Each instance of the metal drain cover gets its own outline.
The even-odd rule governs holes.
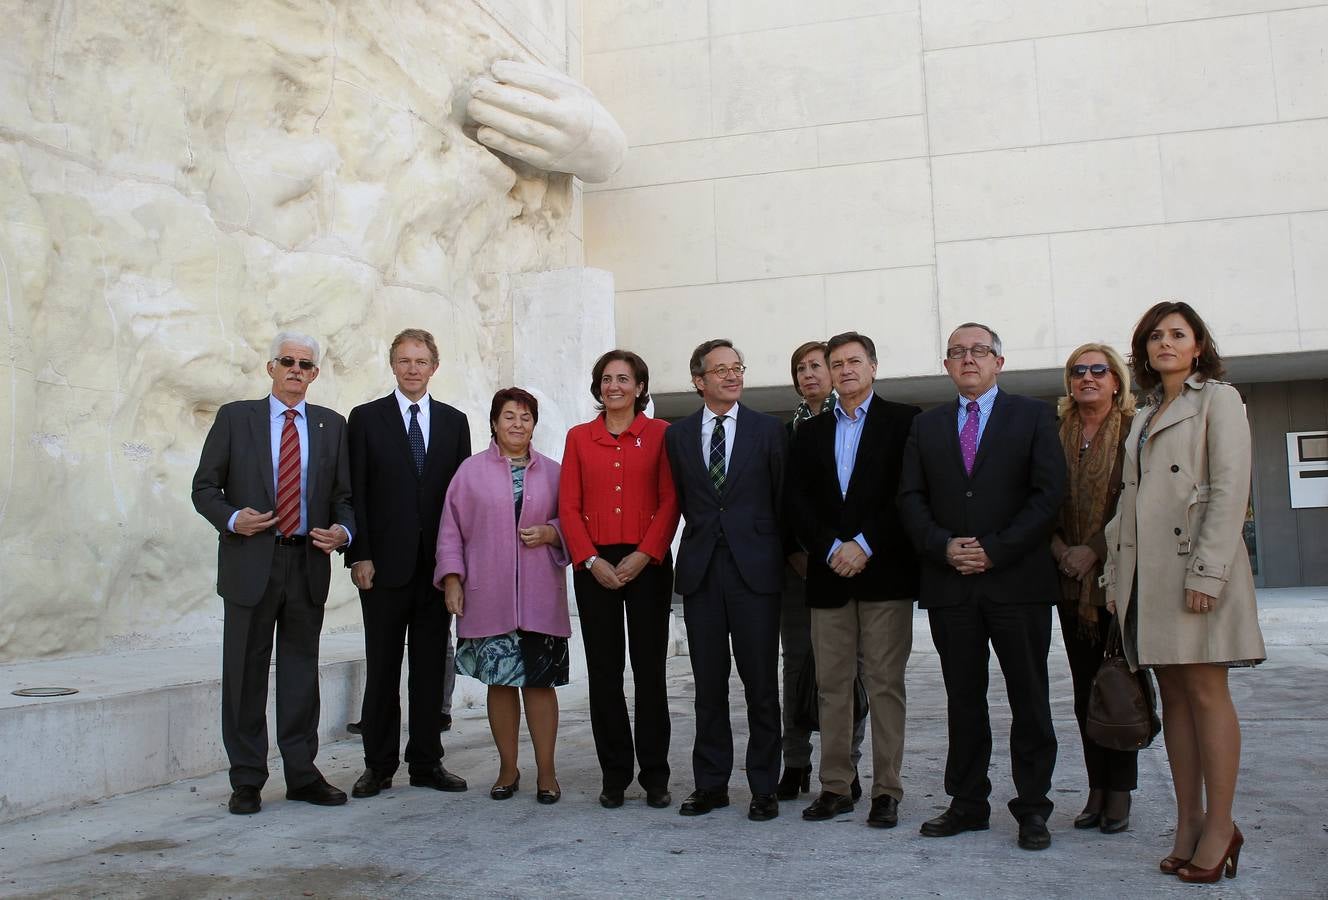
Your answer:
[[[72,695],[78,693],[77,689],[65,687],[31,687],[18,689],[11,692],[14,696],[26,697],[45,698]]]

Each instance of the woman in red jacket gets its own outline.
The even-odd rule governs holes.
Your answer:
[[[647,416],[649,371],[644,361],[634,352],[614,349],[599,358],[592,370],[591,392],[603,412],[594,419],[569,430],[562,463],[559,508],[565,546],[574,567],[574,586],[587,660],[592,730],[602,771],[601,804],[608,809],[621,806],[637,760],[640,766],[639,780],[650,806],[661,809],[670,805],[668,756],[670,727],[665,679],[665,664],[672,593],[671,542],[679,520],[677,498],[664,447],[665,422]],[[625,652],[630,654],[635,686],[635,742],[628,715],[623,687]]]

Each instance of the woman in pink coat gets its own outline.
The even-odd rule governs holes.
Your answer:
[[[520,788],[517,760],[522,698],[537,765],[537,798],[540,803],[555,804],[561,796],[553,760],[559,712],[554,688],[569,681],[568,642],[570,627],[564,569],[568,563],[557,518],[559,464],[531,449],[531,440],[538,417],[538,400],[515,386],[495,393],[489,415],[493,441],[488,449],[463,461],[448,490],[439,528],[434,579],[457,622],[456,670],[488,684],[487,714],[500,757],[500,771],[489,796],[507,800]]]

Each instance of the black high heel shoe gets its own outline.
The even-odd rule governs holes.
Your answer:
[[[519,790],[520,778],[519,770],[511,784],[504,785],[496,784],[491,788],[489,794],[492,800],[506,800],[512,798],[515,793]]]
[[[536,797],[538,803],[546,805],[556,804],[561,799],[561,791],[560,786],[555,780],[555,788],[551,789],[538,789]]]
[[[776,795],[779,800],[796,800],[800,792],[805,793],[810,791],[810,778],[812,769],[810,765],[803,767],[792,767],[786,766],[777,787]]]
[[[1105,834],[1114,834],[1124,832],[1129,828],[1130,820],[1130,811],[1132,803],[1132,797],[1127,793],[1126,798],[1126,806],[1124,815],[1119,818],[1111,818],[1106,812],[1106,807],[1104,803],[1100,826],[1100,831]]]
[[[1103,791],[1099,789],[1091,789],[1084,809],[1073,821],[1073,826],[1077,829],[1089,829],[1099,827],[1102,819]]]

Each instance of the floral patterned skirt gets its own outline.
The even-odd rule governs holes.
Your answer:
[[[518,630],[501,635],[479,638],[460,638],[457,643],[455,661],[457,671],[489,685],[520,687],[554,687],[569,684],[569,661],[568,638]]]

